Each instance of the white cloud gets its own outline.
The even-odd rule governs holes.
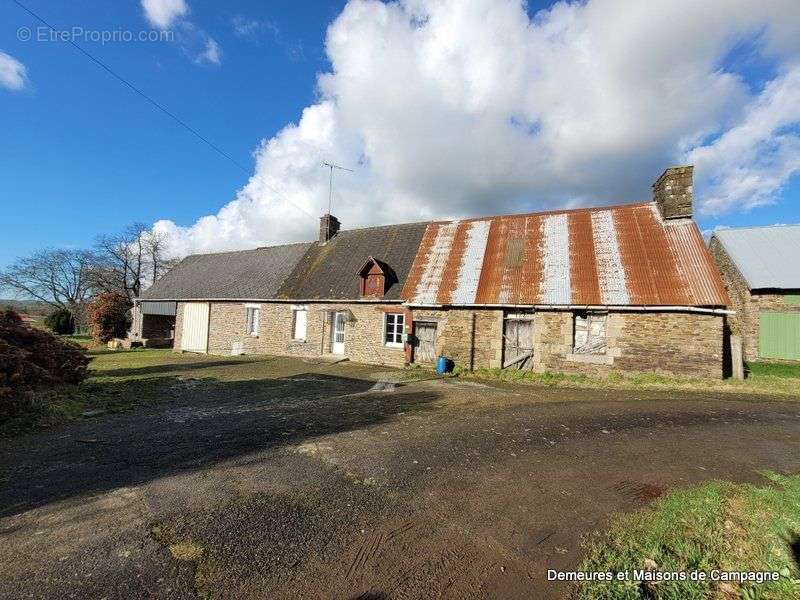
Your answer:
[[[142,7],[146,18],[153,26],[162,29],[169,29],[178,19],[187,15],[189,11],[189,7],[184,0],[141,0]]]
[[[218,65],[221,63],[221,50],[218,44],[214,39],[207,37],[205,41],[205,47],[203,51],[198,54],[195,60],[200,63],[206,62]]]
[[[719,214],[734,209],[749,209],[774,202],[775,195],[789,178],[800,170],[800,133],[797,128],[800,124],[800,66],[796,66],[767,84],[760,96],[750,104],[738,122],[712,143],[694,148],[687,155],[686,161],[693,163],[702,175],[701,186],[705,188],[702,209],[709,214]]]
[[[22,90],[26,86],[27,80],[27,70],[24,64],[15,58],[1,51],[0,52],[0,86],[4,87],[11,90],[16,91]]]
[[[181,51],[198,64],[221,64],[222,51],[217,41],[202,29],[198,28],[193,22],[185,18],[189,12],[189,7],[185,0],[141,0],[145,16],[152,26],[162,29],[174,29],[176,34],[176,42]]]
[[[231,19],[231,23],[234,33],[240,37],[254,39],[261,31],[270,31],[276,39],[280,32],[277,26],[269,20],[260,20],[240,15],[234,15]]]
[[[644,4],[617,0],[562,2],[529,18],[520,0],[403,0],[398,3],[351,0],[327,31],[326,49],[333,70],[318,77],[319,101],[256,150],[256,169],[248,184],[216,214],[185,228],[163,220],[156,227],[173,232],[179,253],[241,247],[315,237],[318,216],[327,204],[327,173],[319,163],[326,158],[356,169],[355,173],[337,173],[334,211],[347,228],[378,223],[648,199],[650,185],[664,167],[689,158],[697,162],[697,196],[702,211],[718,213],[761,203],[797,168],[797,93],[794,72],[800,53],[800,5],[794,0],[776,0],[756,4],[747,0],[652,0]],[[729,57],[743,43],[751,43],[759,59],[774,66],[779,74],[761,90],[751,90]],[[741,185],[745,172],[759,187]]]

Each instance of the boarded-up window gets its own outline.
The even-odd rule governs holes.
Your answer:
[[[575,313],[574,318],[574,329],[573,352],[576,354],[605,354],[607,346],[606,330],[607,328],[607,314],[585,312],[583,313]]]

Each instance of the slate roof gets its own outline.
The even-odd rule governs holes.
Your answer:
[[[653,203],[471,219],[429,224],[402,294],[402,299],[413,305],[430,305],[663,306],[718,307],[728,305],[728,297],[718,272],[695,223],[690,218],[664,222]]]
[[[359,271],[369,256],[389,267],[385,300],[406,302],[413,305],[649,306],[721,307],[730,304],[723,283],[696,225],[690,218],[664,222],[653,203],[446,221],[413,223],[341,231],[324,245],[317,242],[259,248],[255,250],[188,256],[140,297],[149,300],[360,300]]]
[[[401,290],[415,257],[428,222],[383,226],[341,231],[325,244],[313,243],[277,292],[279,298],[303,300],[324,299],[360,299],[358,273],[368,257],[372,257],[388,266],[393,272],[394,278],[387,277],[387,288],[383,300],[399,300]]]
[[[249,250],[187,256],[140,296],[142,299],[165,300],[218,299],[268,299],[275,298],[279,288],[295,266],[312,244],[306,243],[298,243]]]
[[[713,235],[722,245],[746,281],[750,289],[800,289],[800,225],[775,225],[777,226],[756,227],[716,230]]]

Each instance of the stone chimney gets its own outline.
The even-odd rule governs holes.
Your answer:
[[[667,168],[653,185],[653,199],[661,214],[664,219],[691,218],[693,213],[693,165]]]
[[[340,222],[334,215],[326,214],[320,218],[319,239],[319,243],[325,243],[335,236],[340,231]]]

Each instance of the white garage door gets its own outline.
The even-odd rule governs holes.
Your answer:
[[[192,352],[198,352],[203,353],[207,352],[209,315],[209,305],[205,303],[187,303],[184,305],[181,341],[181,350]]]

